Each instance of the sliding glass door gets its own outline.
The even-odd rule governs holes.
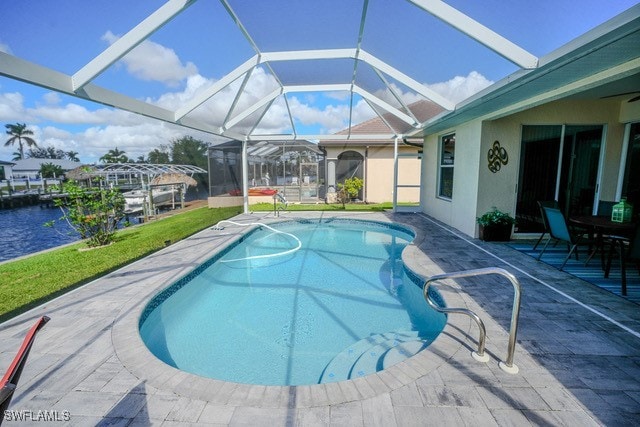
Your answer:
[[[591,214],[597,197],[602,148],[603,125],[593,125],[569,126],[565,125],[536,125],[532,126],[523,126],[522,134],[520,168],[516,214],[518,221],[516,232],[535,232],[542,231],[542,224],[537,202],[556,200],[565,215]]]
[[[632,123],[628,125],[629,127],[626,149],[626,153],[623,153],[625,162],[624,169],[624,174],[621,181],[622,187],[620,191],[620,197],[626,198],[628,202],[632,204],[636,213],[640,212],[640,123]]]

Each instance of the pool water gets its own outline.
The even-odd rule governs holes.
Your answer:
[[[185,371],[211,378],[242,383],[270,385],[297,385],[346,380],[373,373],[407,358],[426,347],[443,329],[446,317],[428,307],[422,295],[421,285],[409,278],[400,260],[401,252],[413,239],[411,232],[398,226],[366,221],[324,220],[299,222],[294,221],[276,224],[277,232],[264,228],[253,232],[219,258],[204,266],[199,273],[161,293],[149,304],[141,319],[140,330],[142,338],[153,354],[166,363]],[[277,255],[297,247],[301,241],[301,248],[295,252]]]

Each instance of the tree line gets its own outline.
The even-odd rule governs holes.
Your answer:
[[[125,151],[120,150],[116,147],[110,150],[98,160],[103,163],[139,163],[162,164],[175,164],[192,165],[207,169],[207,154],[208,144],[189,136],[185,136],[173,140],[169,143],[154,149],[146,155],[139,156],[135,159],[130,158]],[[17,146],[18,150],[12,154],[15,161],[27,158],[52,159],[64,159],[79,162],[78,152],[72,151],[64,151],[51,146],[39,146],[33,137],[34,133],[23,123],[5,124],[6,132],[9,136],[4,146]],[[51,164],[43,164],[42,177],[48,177],[55,173],[59,176],[63,170],[56,170],[59,166]]]

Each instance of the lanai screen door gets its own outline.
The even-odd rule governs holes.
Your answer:
[[[594,204],[598,198],[600,166],[603,147],[602,141],[603,125],[525,125],[522,131],[522,143],[516,214],[518,221],[517,232],[534,232],[543,231],[537,201],[545,201],[556,200],[565,216],[594,213]]]

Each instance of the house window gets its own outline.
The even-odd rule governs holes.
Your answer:
[[[443,198],[450,199],[452,198],[453,185],[454,167],[455,143],[455,134],[451,134],[442,137],[440,147],[440,152],[438,196]]]

